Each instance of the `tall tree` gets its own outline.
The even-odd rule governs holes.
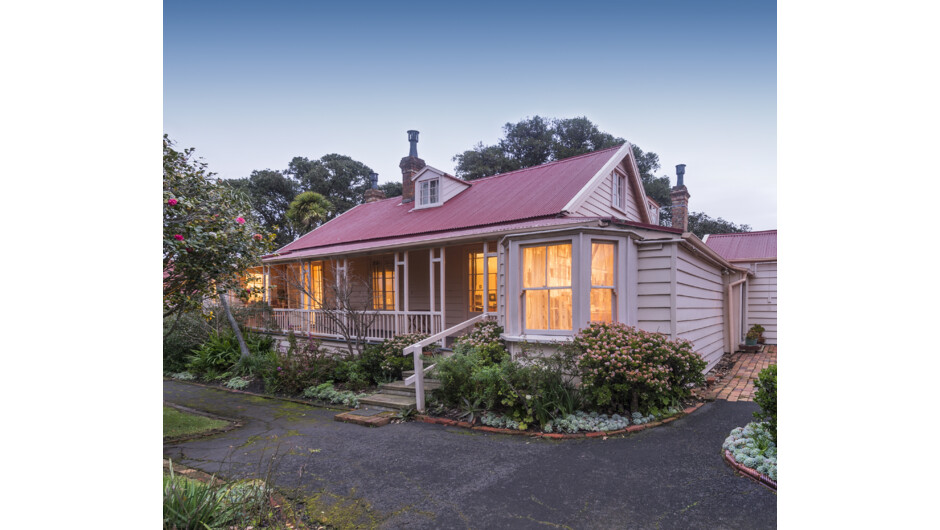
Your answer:
[[[737,225],[720,217],[714,219],[702,212],[690,212],[688,220],[688,231],[692,232],[700,238],[704,238],[706,234],[713,234],[736,233],[751,231],[751,227],[746,224]]]
[[[403,192],[402,187],[403,189],[402,183],[399,179],[398,181],[387,182],[379,185],[377,188],[385,193],[386,198],[401,196]]]
[[[625,140],[599,130],[595,124],[585,117],[558,119],[536,116],[514,123],[506,123],[503,127],[504,136],[495,145],[487,146],[480,143],[468,150],[454,156],[457,176],[469,180],[538,165],[622,144]]]
[[[333,207],[328,214],[328,220],[364,201],[363,195],[370,185],[369,175],[372,171],[368,166],[347,156],[333,153],[325,155],[318,160],[310,160],[304,157],[295,157],[289,164],[286,173],[298,182],[300,190],[316,192],[326,198]]]
[[[266,236],[245,197],[230,186],[213,178],[205,163],[193,157],[194,149],[190,148],[181,152],[174,149],[172,141],[164,134],[163,143],[163,262],[164,276],[163,309],[165,317],[186,311],[201,310],[204,299],[213,296],[218,296],[238,338],[243,357],[249,354],[237,324],[228,309],[224,295],[231,290],[239,294],[242,289],[239,280],[247,269],[260,263],[260,257],[269,250],[273,235]]]
[[[286,212],[286,216],[293,224],[298,233],[302,234],[306,233],[315,228],[327,219],[329,213],[333,208],[329,201],[318,193],[308,191],[300,194],[291,202]]]
[[[286,212],[291,202],[299,192],[299,183],[286,176],[280,171],[267,169],[252,171],[250,177],[239,179],[229,179],[228,183],[248,196],[254,210],[259,216],[266,231],[276,234],[275,242],[277,246],[282,246],[291,242],[299,235],[286,217]]]

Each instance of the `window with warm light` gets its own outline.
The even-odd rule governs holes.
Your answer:
[[[470,252],[469,257],[469,312],[483,312],[485,303],[488,312],[497,312],[497,300],[496,296],[497,290],[497,256],[492,256],[485,258],[483,252]],[[487,292],[484,292],[484,259],[487,259],[488,279]]]
[[[263,300],[264,294],[264,276],[261,268],[249,269],[245,279],[245,287],[248,291],[248,302],[259,302]]]
[[[372,282],[373,298],[373,309],[378,310],[394,310],[394,271],[391,262],[373,262]]]
[[[591,246],[591,280],[590,303],[590,320],[597,322],[612,322],[614,318],[615,260],[615,244],[608,242],[593,242]]]
[[[538,246],[524,247],[522,252],[525,329],[530,330],[572,330],[572,243]]]
[[[439,203],[439,179],[434,179],[432,180],[424,181],[420,183],[420,194],[419,205],[429,205]]]
[[[309,266],[309,270],[307,280],[307,285],[305,289],[307,293],[307,305],[306,309],[318,309],[323,307],[324,300],[323,285],[323,262],[312,262]]]

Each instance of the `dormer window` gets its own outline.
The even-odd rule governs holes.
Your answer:
[[[616,171],[613,171],[611,175],[612,179],[612,206],[621,210],[625,209],[625,204],[626,176]]]
[[[435,204],[439,202],[439,193],[440,179],[433,179],[420,182],[419,205],[422,206],[426,206]]]

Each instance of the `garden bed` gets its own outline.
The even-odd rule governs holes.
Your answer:
[[[263,392],[263,383],[260,387],[262,391],[258,392],[228,388],[224,383],[218,382],[208,382],[196,380],[183,380],[165,376],[164,380],[174,381],[191,385],[221,390],[233,393],[241,394],[270,399],[274,399],[330,409],[341,410],[355,410],[356,407],[351,407],[316,399],[310,399],[295,395],[279,394],[272,394]]]
[[[705,403],[699,402],[671,416],[641,424],[632,425],[618,429],[605,431],[587,431],[571,433],[565,433],[545,432],[532,429],[521,430],[482,425],[460,420],[453,417],[421,415],[415,416],[415,420],[425,423],[459,427],[486,433],[525,436],[550,439],[577,439],[606,437],[637,432],[650,428],[666,424],[692,413]]]

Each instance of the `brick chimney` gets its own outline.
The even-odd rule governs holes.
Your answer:
[[[677,185],[671,189],[670,198],[672,203],[671,208],[671,216],[672,228],[679,228],[684,232],[688,232],[688,202],[690,195],[684,184],[685,163],[676,165]]]
[[[417,157],[417,146],[419,131],[413,130],[407,131],[410,147],[410,151],[408,156],[403,158],[400,163],[400,167],[402,171],[402,203],[414,202],[414,183],[411,179],[426,165],[425,161]]]
[[[384,191],[378,189],[378,173],[372,172],[370,176],[371,188],[366,191],[364,195],[366,204],[367,203],[375,202],[386,198]]]

